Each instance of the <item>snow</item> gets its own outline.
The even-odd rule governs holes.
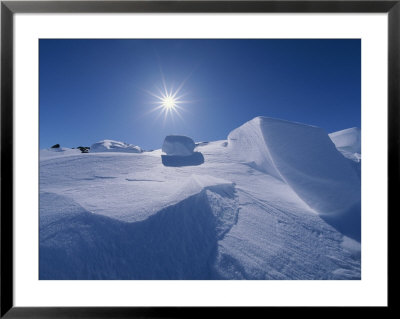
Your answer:
[[[257,117],[231,132],[228,137],[228,148],[236,159],[243,161],[288,184],[305,203],[317,213],[327,215],[336,215],[344,213],[360,201],[360,180],[351,165],[338,152],[326,133],[322,129],[312,126],[263,117]]]
[[[73,155],[81,154],[81,151],[78,149],[74,149],[61,147],[59,148],[49,148],[40,150],[39,155],[41,160],[49,159],[58,157],[62,156],[66,156]]]
[[[324,130],[311,126],[266,118],[256,118],[230,133],[227,140],[197,143],[196,152],[202,154],[204,162],[199,165],[165,166],[163,162],[161,150],[139,153],[79,153],[40,159],[40,256],[39,279],[330,279],[360,279],[360,239],[355,231],[358,216],[355,208],[360,199],[359,178],[349,160],[340,155]]]
[[[361,130],[356,127],[351,128],[339,131],[329,134],[329,136],[337,148],[345,157],[350,159],[356,162],[361,162]]]
[[[351,151],[357,153],[361,153],[361,131],[358,127],[354,127],[352,128],[351,128],[331,133],[329,135],[332,140],[337,148],[348,149],[346,150]]]
[[[92,153],[105,152],[117,152],[136,153],[140,153],[144,151],[138,146],[133,145],[122,142],[111,140],[104,140],[93,144],[90,148],[90,152]]]
[[[195,147],[195,143],[194,142],[190,137],[179,135],[170,135],[165,137],[165,139],[162,146],[162,151],[166,153],[166,155],[177,156],[189,156],[193,154],[193,151]]]

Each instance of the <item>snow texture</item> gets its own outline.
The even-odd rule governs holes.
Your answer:
[[[134,153],[140,153],[144,151],[138,146],[133,145],[122,142],[111,140],[104,140],[93,144],[90,149],[91,154],[92,153],[105,152],[115,152]]]
[[[361,279],[359,220],[360,183],[351,161],[342,156],[324,131],[315,127],[266,118],[255,118],[229,134],[228,140],[196,144],[196,151],[202,154],[204,161],[201,165],[164,166],[161,157],[161,150],[139,153],[92,153],[40,158],[40,222],[39,279],[46,279],[291,279]]]

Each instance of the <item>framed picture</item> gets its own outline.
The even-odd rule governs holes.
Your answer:
[[[398,177],[400,42],[399,33],[400,3],[393,1],[1,1],[1,317],[189,317],[195,313],[266,312],[283,307],[379,306],[389,308],[388,239],[389,211],[394,209]]]

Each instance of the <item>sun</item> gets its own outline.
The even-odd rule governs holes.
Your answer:
[[[182,93],[183,81],[175,90],[171,85],[168,89],[164,79],[163,80],[163,85],[161,89],[157,87],[158,93],[156,93],[149,91],[145,91],[155,98],[151,104],[155,104],[155,107],[148,111],[150,112],[159,111],[158,117],[163,115],[164,123],[169,117],[172,121],[176,117],[183,120],[181,113],[185,111],[184,109],[184,105],[191,102],[183,98],[187,93]]]
[[[172,96],[165,96],[161,98],[162,107],[168,110],[170,110],[174,109],[177,105],[177,100]]]

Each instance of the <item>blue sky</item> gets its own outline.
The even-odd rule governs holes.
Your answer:
[[[304,123],[321,127],[330,132],[361,125],[361,40],[356,40],[150,40],[85,40],[41,39],[39,44],[40,116],[40,149],[58,143],[66,147],[87,146],[104,139],[112,139],[138,145],[145,149],[160,149],[165,135],[178,134],[190,136],[196,141],[208,141],[226,139],[229,132],[249,120],[260,115]],[[185,103],[180,104],[180,116],[173,113],[164,118],[159,110],[153,111],[160,100],[154,97],[163,86],[163,78],[168,90],[176,90],[180,84],[184,83],[180,92]]]

